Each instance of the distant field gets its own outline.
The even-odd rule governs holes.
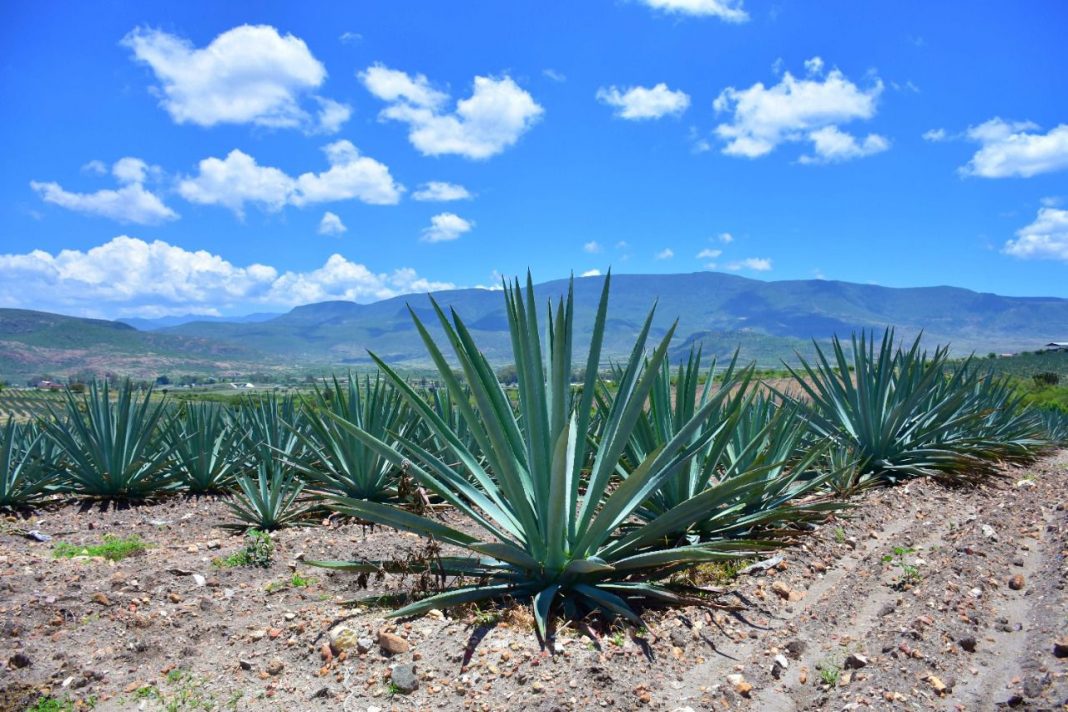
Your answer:
[[[1062,382],[1068,383],[1068,351],[1045,351],[1043,352],[1018,354],[1010,357],[1001,357],[993,359],[988,359],[984,362],[997,372],[1012,376],[1023,378],[1030,378],[1035,375],[1043,373],[1056,373]]]
[[[65,398],[63,392],[25,389],[17,389],[5,388],[0,393],[0,422],[6,422],[10,418],[23,422],[48,415],[50,407],[54,409],[62,409]]]

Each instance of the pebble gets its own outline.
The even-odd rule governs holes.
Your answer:
[[[1053,649],[1053,653],[1055,657],[1060,658],[1068,657],[1068,638],[1062,638],[1054,642]]]
[[[1015,590],[1022,590],[1025,586],[1025,579],[1023,575],[1018,574],[1013,576],[1009,580],[1008,585],[1010,589]]]
[[[265,671],[270,675],[275,676],[279,675],[283,671],[285,666],[283,661],[279,658],[275,656],[268,664]]]
[[[347,650],[357,646],[357,642],[359,639],[357,632],[351,628],[346,626],[337,626],[329,632],[330,647],[336,655],[344,650]],[[366,650],[361,649],[360,652],[366,652]]]
[[[10,657],[8,661],[9,666],[13,668],[22,668],[29,667],[32,663],[29,657],[23,652],[19,651]]]
[[[92,600],[100,605],[105,606],[110,606],[111,604],[110,600],[107,595],[101,592],[99,592],[93,595]]]
[[[975,637],[971,636],[967,636],[960,639],[958,642],[962,649],[968,652],[975,652],[977,645],[977,641]]]
[[[419,681],[416,672],[416,667],[414,664],[395,665],[391,670],[391,681],[398,691],[405,694],[412,692],[419,687]]]
[[[410,649],[410,645],[407,640],[395,634],[384,631],[380,631],[378,637],[378,643],[380,648],[387,654],[401,654],[406,652]]]
[[[866,667],[868,664],[868,659],[863,654],[853,653],[846,658],[844,662],[844,667],[847,669],[860,669]]]

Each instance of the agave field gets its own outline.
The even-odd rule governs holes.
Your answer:
[[[673,330],[654,340],[650,312],[627,359],[600,373],[602,339],[608,322],[610,279],[606,279],[588,348],[579,351],[573,329],[575,305],[570,292],[541,312],[529,280],[504,289],[517,376],[514,390],[503,387],[461,317],[437,308],[433,328],[445,334],[440,344],[416,314],[411,315],[438,372],[438,388],[422,390],[379,358],[377,375],[331,379],[304,396],[270,395],[235,403],[180,402],[130,388],[93,384],[82,394],[3,394],[7,422],[0,433],[0,506],[22,513],[74,498],[84,502],[86,524],[98,506],[216,497],[228,507],[226,526],[262,537],[286,528],[347,520],[408,534],[436,551],[424,568],[434,583],[369,601],[397,618],[514,606],[529,611],[532,636],[551,650],[558,631],[580,624],[602,634],[621,623],[644,631],[648,612],[675,607],[724,608],[724,589],[709,586],[701,572],[729,570],[804,542],[819,525],[852,508],[864,492],[928,483],[977,488],[999,479],[1006,465],[1028,463],[1068,441],[1068,415],[1029,407],[1007,381],[986,371],[982,360],[950,364],[946,349],[924,352],[919,342],[900,344],[891,331],[839,341],[789,371],[795,382],[768,387],[735,358],[724,370],[695,352],[675,367],[667,359]],[[364,585],[368,577],[411,574],[411,561],[339,549],[334,556],[306,562],[328,575]]]
[[[25,422],[47,417],[51,409],[57,406],[61,406],[64,401],[61,392],[5,388],[0,393],[0,419],[5,420],[11,419],[21,422]]]

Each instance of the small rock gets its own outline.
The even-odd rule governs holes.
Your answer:
[[[410,645],[407,640],[395,634],[384,631],[380,631],[378,637],[378,643],[380,648],[387,654],[401,654],[406,652],[410,649]]]
[[[982,533],[984,537],[997,541],[997,534],[995,529],[991,525],[984,524],[981,528]]]
[[[798,639],[790,640],[785,646],[785,649],[788,656],[796,660],[799,660],[807,648],[807,644],[803,641]]]
[[[1068,638],[1063,638],[1056,641],[1053,646],[1053,653],[1055,657],[1060,658],[1068,657]]]
[[[268,664],[265,671],[270,675],[275,676],[280,675],[285,666],[283,661],[279,658],[275,656]]]
[[[240,668],[247,671],[253,669],[253,664],[251,660],[244,659],[240,659],[239,664]]]
[[[391,671],[391,681],[398,691],[405,694],[412,692],[419,687],[419,681],[416,672],[416,667],[414,664],[394,665]]]
[[[32,663],[29,657],[24,652],[20,651],[17,652],[9,658],[8,663],[11,668],[24,668],[29,667]]]
[[[356,631],[346,626],[337,626],[329,632],[330,646],[335,654],[337,654],[344,650],[351,649],[357,645],[358,635]],[[360,650],[360,652],[366,652],[366,650]]]
[[[325,686],[320,688],[316,691],[309,697],[312,699],[323,699],[328,698],[332,696],[331,690],[329,686]]]
[[[977,645],[977,639],[973,636],[966,636],[957,641],[962,649],[968,652],[975,652]]]
[[[856,653],[852,653],[844,660],[844,667],[847,669],[860,669],[866,667],[868,664],[868,660],[864,655]]]
[[[927,682],[938,695],[942,695],[947,692],[948,688],[940,678],[932,674],[927,677]]]
[[[374,647],[374,641],[370,638],[362,637],[357,639],[356,648],[359,653],[367,653]]]
[[[1018,574],[1013,576],[1009,580],[1008,585],[1010,589],[1015,590],[1022,590],[1025,585],[1025,579],[1022,575]]]
[[[199,587],[203,587],[207,584],[207,580],[203,575],[199,574],[193,574],[193,578],[196,586]]]
[[[129,694],[133,693],[142,688],[148,686],[145,682],[141,680],[136,680],[126,685],[124,689],[124,693]]]
[[[1023,696],[1030,698],[1036,698],[1041,696],[1044,690],[1052,681],[1050,676],[1047,674],[1043,676],[1034,675],[1030,676],[1024,681],[1023,688]]]
[[[255,630],[250,633],[250,639],[253,641],[257,641],[261,640],[266,637],[267,631],[263,629]]]
[[[210,550],[217,550],[221,548],[221,543],[217,540],[211,540],[206,543],[207,548]]]
[[[176,604],[181,602],[182,598],[180,595],[172,591],[168,596],[168,598],[171,602]]]
[[[779,654],[774,657],[771,673],[776,679],[780,678],[789,667],[789,663],[785,656]]]
[[[105,606],[110,606],[111,604],[110,600],[107,595],[101,592],[99,592],[93,595],[92,600],[100,605]]]
[[[772,592],[774,593],[784,600],[789,600],[791,595],[792,591],[788,585],[781,581],[775,581],[771,587]]]
[[[726,676],[727,681],[737,693],[745,697],[749,696],[753,689],[752,685],[746,681],[744,677],[740,674],[731,674]]]

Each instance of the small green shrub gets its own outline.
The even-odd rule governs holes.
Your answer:
[[[885,555],[882,560],[885,563],[889,563],[900,570],[901,574],[895,582],[894,586],[898,589],[906,589],[919,582],[922,578],[918,567],[914,564],[908,563],[905,557],[915,553],[915,550],[907,547],[895,546],[892,550],[892,554]]]
[[[102,557],[111,561],[118,561],[146,550],[150,545],[136,535],[125,538],[107,534],[103,538],[103,543],[98,545],[82,546],[72,544],[65,542],[58,542],[53,549],[53,558],[72,558],[76,556]]]
[[[263,531],[252,530],[247,532],[246,544],[243,549],[226,557],[216,557],[212,563],[216,568],[229,568],[245,566],[251,566],[267,568],[271,565],[274,544],[268,533]]]

